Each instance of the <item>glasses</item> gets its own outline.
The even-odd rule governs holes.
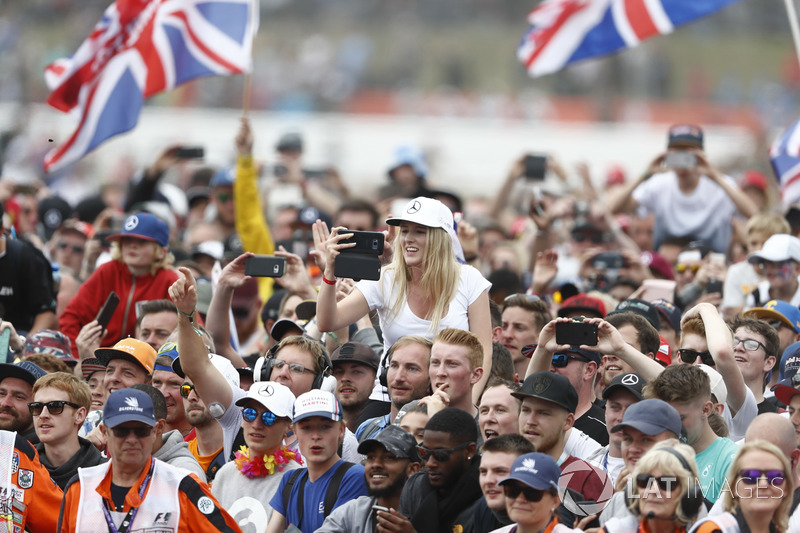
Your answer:
[[[645,473],[636,475],[636,484],[639,489],[646,489],[653,483],[655,483],[661,491],[671,491],[673,487],[677,486],[677,478],[674,476],[664,476],[656,477]]]
[[[692,273],[696,273],[700,268],[701,264],[694,264],[690,265],[682,264],[676,264],[675,269],[677,273],[681,274],[685,273],[688,268]]]
[[[296,374],[301,375],[307,371],[312,372],[311,370],[307,368],[303,365],[299,363],[288,363],[284,361],[276,358],[272,368],[279,371],[288,365],[290,371]]]
[[[128,437],[132,431],[136,437],[140,438],[144,438],[150,436],[155,428],[147,426],[125,427],[119,427],[109,428],[111,432],[115,437],[123,439]]]
[[[67,401],[58,400],[43,403],[41,402],[29,402],[27,405],[32,416],[40,416],[45,406],[51,415],[60,415],[63,411],[66,404],[76,409],[80,408],[80,405]]]
[[[249,408],[243,408],[242,413],[242,417],[246,422],[251,423],[255,421],[258,416],[258,412],[256,409],[248,407]],[[265,411],[261,413],[261,419],[262,423],[266,426],[272,426],[275,422],[277,418],[275,414],[269,411]]]
[[[540,297],[536,295],[529,294],[523,293],[517,293],[506,296],[503,301],[505,305],[511,300],[519,297],[524,298],[524,300],[530,303],[534,303],[537,302],[542,301]]]
[[[220,193],[216,195],[217,199],[220,203],[226,203],[233,200],[233,194],[227,193]]]
[[[431,449],[427,448],[422,445],[417,445],[417,452],[419,456],[423,461],[427,461],[428,458],[433,457],[438,463],[444,463],[449,461],[453,452],[463,449],[474,443],[475,442],[466,442],[456,446],[456,447],[448,449]]]
[[[704,351],[700,352],[696,350],[686,348],[678,349],[678,354],[682,362],[689,364],[693,364],[699,355],[702,363],[712,367],[716,365],[709,351]]]
[[[245,319],[249,316],[251,312],[250,308],[245,307],[243,308],[231,308],[232,315],[236,318],[241,319]]]
[[[505,496],[510,499],[516,499],[521,493],[528,502],[540,502],[545,492],[545,491],[521,485],[508,483],[503,485],[503,491]]]
[[[192,384],[184,383],[180,388],[180,395],[184,398],[188,398],[191,392],[196,390],[195,386]]]
[[[760,342],[754,339],[740,339],[735,337],[733,347],[735,348],[740,343],[742,343],[746,351],[756,351],[760,348],[764,348],[766,352],[766,346]]]
[[[85,249],[84,247],[77,245],[70,245],[64,242],[59,242],[56,246],[58,250],[64,250],[71,249],[72,252],[77,254],[84,253]]]
[[[768,483],[774,486],[778,486],[783,484],[786,476],[785,472],[778,470],[741,469],[738,473],[738,475],[745,484],[750,485],[756,485],[761,476],[765,476]]]
[[[552,359],[552,366],[556,368],[563,368],[567,366],[571,360],[577,360],[581,362],[588,362],[588,359],[579,356],[568,354],[555,354]]]

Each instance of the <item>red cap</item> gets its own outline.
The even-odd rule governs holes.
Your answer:
[[[660,344],[659,349],[655,355],[655,360],[665,366],[669,366],[672,362],[671,350],[669,345],[663,336],[659,335],[660,340]]]
[[[741,190],[747,187],[752,187],[757,189],[766,194],[768,184],[766,176],[762,173],[755,170],[747,170],[744,175],[740,186]]]
[[[606,315],[605,304],[601,299],[589,296],[584,293],[581,293],[566,299],[563,303],[557,315],[561,317],[576,311],[586,311],[593,315],[598,315],[603,319]]]

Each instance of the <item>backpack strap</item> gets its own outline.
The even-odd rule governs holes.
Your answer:
[[[324,516],[327,517],[332,511],[338,496],[339,489],[344,476],[349,469],[354,466],[354,463],[346,462],[342,462],[339,466],[331,479],[326,492],[324,503]]]
[[[236,459],[235,453],[243,446],[248,446],[244,438],[243,429],[244,428],[240,427],[236,435],[231,448],[231,452],[228,461],[232,461]]]
[[[302,469],[295,469],[288,475],[287,482],[284,486],[282,493],[282,497],[284,509],[288,517],[288,510],[290,499],[290,495],[293,487],[298,478],[308,470],[304,468]],[[302,509],[303,503],[301,498],[298,504],[300,512],[299,515],[302,521]]]

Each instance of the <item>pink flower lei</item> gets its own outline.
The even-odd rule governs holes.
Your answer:
[[[245,446],[241,446],[239,451],[235,452],[235,462],[239,471],[244,475],[250,479],[265,477],[274,473],[276,469],[281,473],[288,463],[293,460],[300,465],[304,464],[298,453],[288,450],[288,446],[284,446],[272,453],[259,456],[251,457],[249,448]]]

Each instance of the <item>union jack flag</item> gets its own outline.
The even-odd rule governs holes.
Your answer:
[[[517,56],[532,77],[553,73],[572,63],[583,59],[610,54],[625,48],[630,48],[653,36],[671,33],[675,28],[717,11],[738,0],[545,0],[528,14],[528,21],[531,25],[524,35],[517,51]]]
[[[118,0],[107,8],[102,18],[72,57],[57,60],[45,68],[45,81],[52,91],[46,102],[57,109],[74,114],[79,120],[77,128],[67,141],[47,154],[44,161],[45,170],[54,171],[78,160],[110,137],[130,130],[136,125],[144,100],[158,93],[200,76],[237,74],[249,71],[251,67],[252,40],[258,26],[258,9],[253,0]]]
[[[773,142],[770,148],[770,157],[773,170],[778,181],[783,203],[787,205],[800,200],[800,120],[797,120]]]

